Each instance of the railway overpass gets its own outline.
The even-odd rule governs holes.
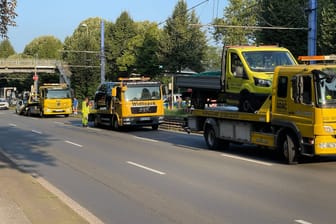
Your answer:
[[[49,59],[0,59],[0,74],[9,74],[13,73],[14,74],[23,73],[27,74],[28,73],[32,73],[36,72],[37,74],[42,73],[59,73],[60,83],[66,83],[70,86],[70,80],[71,72],[68,65],[59,60]]]

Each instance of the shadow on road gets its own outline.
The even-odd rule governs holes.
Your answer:
[[[24,172],[37,173],[36,167],[42,164],[50,166],[55,166],[55,159],[44,150],[40,150],[40,148],[44,148],[49,146],[51,141],[55,141],[51,137],[45,134],[41,134],[35,133],[31,131],[18,129],[14,127],[5,127],[1,126],[0,129],[0,136],[2,136],[1,140],[2,139],[0,147],[0,153],[4,155],[0,157],[0,161],[7,162],[9,160],[3,161],[7,156],[16,163],[20,165],[20,170]],[[15,166],[11,166],[14,168]]]

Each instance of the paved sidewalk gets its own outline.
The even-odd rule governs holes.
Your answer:
[[[88,222],[72,210],[57,197],[48,191],[41,185],[29,174],[22,171],[6,157],[0,152],[0,224],[46,224],[44,223],[53,224],[79,224],[88,223]]]

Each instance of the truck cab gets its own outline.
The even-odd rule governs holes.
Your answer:
[[[294,65],[298,63],[288,49],[276,46],[224,46],[222,58],[221,81],[222,90],[225,95],[226,102],[232,105],[237,105],[240,111],[247,112],[253,112],[259,108],[271,92],[273,76],[275,67],[281,65]]]

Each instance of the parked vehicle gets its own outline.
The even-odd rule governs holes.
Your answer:
[[[221,71],[207,72],[194,75],[183,75],[175,77],[176,82],[174,86],[192,89],[192,103],[195,108],[201,108],[205,103],[209,99],[216,97],[218,101],[225,102],[231,105],[238,106],[240,111],[249,112],[253,112],[259,108],[267,97],[272,92],[271,85],[275,67],[281,65],[295,65],[297,62],[288,49],[276,46],[224,46],[223,51]],[[218,98],[218,93],[222,94]]]
[[[123,78],[119,79],[119,82],[106,82],[100,85],[95,94],[94,103],[94,107],[90,112],[89,117],[89,121],[94,121],[95,126],[103,125],[110,126],[117,130],[123,127],[151,126],[155,131],[163,121],[164,117],[162,86],[160,82],[155,81],[151,81],[147,78],[141,77],[134,77],[132,78]]]
[[[5,110],[9,109],[9,104],[6,99],[2,98],[0,98],[0,110]]]
[[[46,83],[39,87],[38,94],[33,95],[35,91],[31,91],[28,102],[27,109],[27,116],[34,115],[38,115],[42,117],[50,115],[60,115],[69,116],[72,112],[72,93],[70,88],[64,83],[58,84],[60,83]]]
[[[192,111],[192,115],[188,119],[188,128],[191,130],[204,131],[205,142],[210,149],[224,148],[228,147],[230,143],[239,143],[252,144],[263,147],[278,150],[289,164],[295,164],[299,162],[302,155],[313,157],[314,156],[321,156],[336,155],[336,120],[335,116],[336,112],[336,64],[332,65],[324,64],[280,66],[275,68],[272,84],[272,92],[266,99],[260,109],[253,113],[225,110],[225,107],[204,107],[204,109],[196,109]]]

